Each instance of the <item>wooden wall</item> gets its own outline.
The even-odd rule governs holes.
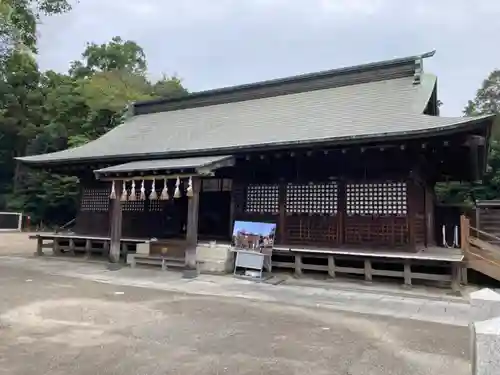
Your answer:
[[[136,186],[136,201],[122,202],[123,217],[122,237],[150,238],[155,237],[161,238],[172,234],[181,231],[182,218],[186,216],[187,206],[186,198],[182,200],[154,201],[139,199],[140,194],[139,190],[140,186]],[[82,192],[80,202],[80,209],[76,219],[74,231],[80,234],[88,234],[104,236],[109,235],[109,197],[111,190],[111,182],[85,181],[82,184]],[[151,190],[151,182],[145,182],[148,195]],[[160,194],[163,185],[156,186],[157,193]],[[129,182],[127,188],[129,196],[131,187]],[[170,186],[170,192],[173,193],[173,181]]]
[[[178,200],[172,197],[175,189],[175,181],[168,181],[168,186],[170,197],[168,201],[158,200],[140,200],[140,182],[136,186],[136,200],[122,202],[123,217],[122,222],[122,236],[132,238],[182,238],[185,234],[184,226],[187,222],[187,198],[184,193]],[[74,231],[80,234],[103,236],[109,235],[109,196],[111,192],[111,183],[88,180],[82,183],[80,203],[80,209],[77,216]],[[201,184],[205,190],[200,194],[200,218],[205,222],[199,226],[200,238],[205,239],[217,238],[229,240],[230,236],[229,220],[231,184],[222,184],[223,179],[213,179],[212,184]],[[156,182],[155,189],[159,197],[163,188],[163,180]],[[145,181],[146,195],[151,193],[151,181]],[[126,185],[129,196],[131,189],[131,183],[129,181]],[[186,186],[181,185],[181,190],[185,190]]]
[[[260,184],[243,185],[235,184],[234,194],[235,202],[235,220],[273,222],[277,223],[277,243],[282,245],[320,247],[337,247],[341,246],[411,248],[409,225],[410,219],[407,209],[407,194],[405,182],[370,183],[366,181],[358,184],[339,181],[328,181],[324,183],[301,184],[287,183],[266,185]],[[346,185],[353,190],[347,191]]]
[[[354,155],[348,153],[331,155],[326,153],[300,156],[260,157],[241,160],[235,170],[233,196],[235,203],[234,219],[277,223],[277,243],[282,245],[320,247],[331,247],[390,248],[413,251],[428,244],[427,212],[432,216],[432,208],[426,206],[426,182],[417,182],[410,174],[412,158],[404,154],[398,157],[393,152],[373,153],[367,152]]]
[[[373,150],[330,153],[326,152],[266,154],[238,157],[235,167],[222,169],[215,177],[232,181],[229,188],[201,197],[201,207],[200,218],[209,218],[211,213],[225,213],[214,220],[219,226],[217,233],[209,233],[211,225],[199,225],[200,230],[205,232],[200,238],[230,238],[232,220],[264,221],[277,223],[276,243],[290,246],[388,248],[414,250],[429,244],[432,231],[428,226],[432,221],[433,209],[431,192],[425,179],[413,177],[410,172],[414,162],[412,155],[398,148],[382,151],[378,149]],[[187,197],[165,201],[138,200],[123,203],[123,237],[148,237],[167,238],[181,232],[187,211]],[[87,180],[83,184],[81,210],[77,218],[75,230],[80,233],[107,235],[109,230],[109,217],[108,212],[110,183]],[[168,190],[172,196],[174,188],[172,180]],[[157,183],[156,188],[159,195],[163,185]],[[149,194],[151,186],[146,183],[146,190]],[[141,186],[136,186],[137,195]]]

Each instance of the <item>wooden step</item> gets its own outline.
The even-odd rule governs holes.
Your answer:
[[[150,265],[159,266],[163,269],[174,268],[183,268],[185,265],[185,260],[181,258],[169,257],[154,256],[144,255],[134,255],[131,262],[131,267],[135,267],[137,265]]]
[[[175,262],[180,262],[184,263],[185,259],[184,258],[174,257],[165,256],[151,255],[135,254],[134,257],[136,260],[143,259],[156,260],[161,262],[163,260]]]
[[[500,281],[500,246],[489,241],[485,241],[474,237],[469,237],[470,247],[465,253],[468,265],[468,267],[486,275],[492,278]]]

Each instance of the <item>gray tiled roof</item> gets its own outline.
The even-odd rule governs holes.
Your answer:
[[[80,147],[43,155],[25,157],[19,159],[28,163],[54,163],[89,160],[150,157],[155,158],[194,156],[201,152],[214,154],[231,153],[237,150],[261,146],[291,146],[301,143],[325,142],[332,145],[351,140],[386,138],[392,136],[403,137],[451,129],[458,126],[464,126],[476,119],[428,116],[422,114],[436,84],[436,76],[424,74],[420,84],[414,84],[412,76],[278,96],[228,103],[154,113],[135,116],[98,139]]]
[[[137,161],[104,168],[94,171],[96,174],[117,173],[125,173],[129,172],[162,170],[177,169],[184,169],[208,167],[215,164],[232,158],[232,156],[225,155],[227,156],[213,156],[197,157],[173,159],[147,160],[141,161]]]

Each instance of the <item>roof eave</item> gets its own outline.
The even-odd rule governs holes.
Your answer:
[[[196,156],[221,155],[236,153],[252,152],[264,150],[280,150],[292,147],[321,146],[339,146],[357,143],[367,143],[382,139],[390,141],[412,139],[428,135],[429,134],[442,135],[454,133],[458,132],[467,127],[480,126],[489,121],[488,128],[489,132],[495,115],[486,115],[478,118],[471,118],[470,121],[462,122],[455,125],[448,125],[441,127],[404,132],[384,133],[354,136],[327,138],[323,139],[288,142],[275,142],[257,145],[234,146],[215,149],[204,149],[157,153],[130,154],[103,156],[104,157],[91,157],[75,159],[70,159],[48,160],[43,161],[29,160],[24,157],[17,157],[15,159],[25,164],[42,168],[57,165],[64,163],[78,164],[118,162],[123,162],[131,159],[135,160],[188,157]]]

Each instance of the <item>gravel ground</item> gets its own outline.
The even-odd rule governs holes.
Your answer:
[[[465,375],[470,373],[468,355],[468,329],[463,327],[353,313],[332,311],[318,307],[304,307],[231,297],[199,295],[99,283],[5,265],[0,257],[0,374],[44,374],[57,375],[120,374],[124,375],[153,374],[281,374],[376,375],[380,374],[423,375]]]

